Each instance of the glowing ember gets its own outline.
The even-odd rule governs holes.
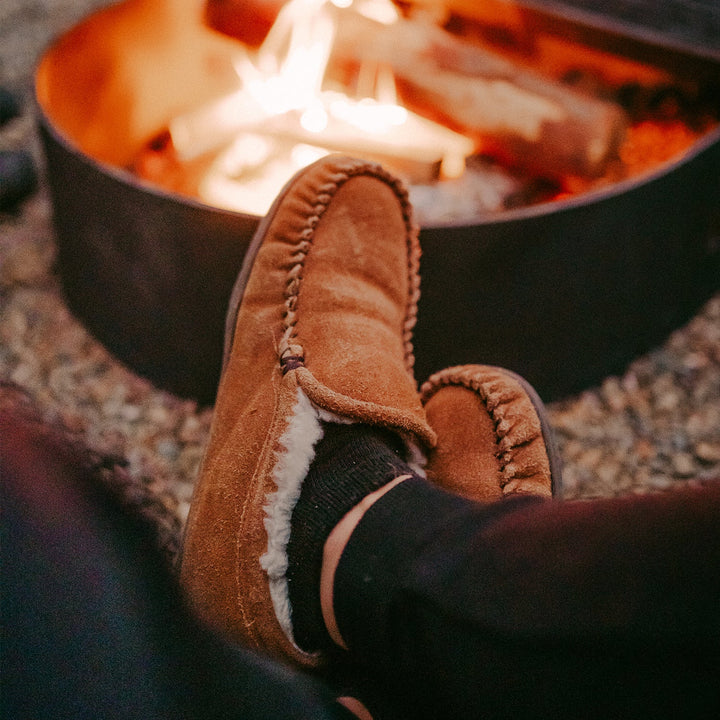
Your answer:
[[[291,0],[283,9],[255,56],[240,46],[235,64],[242,85],[235,93],[173,120],[168,126],[178,158],[186,162],[221,149],[197,187],[201,199],[212,204],[248,213],[265,213],[282,185],[301,168],[330,151],[348,152],[387,162],[411,177],[425,182],[436,176],[457,177],[464,171],[466,157],[474,151],[474,142],[450,129],[419,116],[398,104],[392,72],[380,63],[368,62],[360,68],[357,97],[351,97],[339,89],[325,88],[325,75],[339,21],[351,22],[358,14],[389,25],[399,18],[391,0]]]

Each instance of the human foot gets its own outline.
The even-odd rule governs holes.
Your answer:
[[[438,435],[438,442],[428,458],[427,477],[445,489],[472,499],[487,502],[514,495],[560,496],[561,492],[561,464],[543,404],[536,392],[522,377],[502,368],[480,365],[465,365],[446,369],[431,376],[421,389],[421,397],[429,422]]]
[[[401,438],[404,458],[411,462],[434,443],[435,435],[426,421],[412,373],[413,357],[411,337],[417,311],[419,246],[405,189],[377,164],[333,156],[306,169],[287,185],[256,233],[234,291],[229,312],[225,360],[210,439],[188,521],[180,577],[195,608],[204,619],[227,636],[307,667],[321,662],[318,655],[298,647],[293,634],[287,579],[287,550],[292,514],[326,423],[360,423],[389,430]]]

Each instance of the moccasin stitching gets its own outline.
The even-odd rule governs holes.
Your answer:
[[[517,393],[508,392],[508,382],[514,382],[512,378],[496,371],[486,368],[487,376],[483,379],[479,378],[477,369],[460,366],[442,371],[430,377],[421,387],[421,397],[424,404],[443,387],[453,385],[461,385],[477,394],[486,407],[493,420],[498,450],[498,458],[501,462],[502,490],[511,489],[508,484],[514,479],[529,477],[541,470],[535,463],[525,463],[519,464],[514,462],[515,451],[531,443],[542,436],[542,430],[535,414],[532,432],[520,432],[516,423],[512,422],[510,409],[514,400],[519,399],[526,393],[520,387]]]
[[[402,331],[406,370],[411,374],[414,363],[414,351],[412,341],[412,332],[417,320],[417,308],[420,292],[419,266],[420,248],[417,239],[418,229],[413,220],[407,190],[402,182],[387,172],[379,165],[362,161],[346,161],[338,172],[334,174],[333,180],[320,186],[312,212],[305,221],[305,226],[298,234],[299,241],[292,257],[295,263],[288,272],[284,294],[285,299],[284,328],[278,347],[278,352],[283,374],[304,365],[304,349],[297,340],[296,331],[298,298],[301,288],[305,260],[312,246],[315,229],[338,189],[348,180],[361,175],[372,176],[386,183],[398,198],[406,230],[406,241],[408,253],[408,271],[409,285],[405,319]]]

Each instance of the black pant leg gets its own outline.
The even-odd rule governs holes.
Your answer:
[[[396,487],[371,508],[352,536],[336,573],[335,606],[339,627],[353,654],[375,672],[386,696],[396,698],[409,717],[567,718],[714,717],[720,703],[720,483],[666,495],[565,503],[527,498],[480,506],[446,494],[421,481],[408,481]]]
[[[251,720],[276,720],[280,718],[346,718],[350,716],[319,683],[245,649],[226,644],[198,623],[186,608],[174,578],[155,546],[154,531],[139,517],[125,512],[103,487],[80,447],[69,445],[61,434],[23,413],[10,412],[0,404],[0,480],[2,484],[2,666],[1,717],[40,720],[96,720],[100,718],[120,718],[129,720],[241,718]]]

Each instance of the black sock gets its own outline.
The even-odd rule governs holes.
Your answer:
[[[300,497],[291,517],[291,531],[287,551],[289,564],[287,573],[289,598],[292,609],[292,623],[296,643],[303,649],[310,652],[329,646],[331,642],[323,621],[320,602],[320,577],[324,543],[332,530],[347,512],[366,496],[401,475],[414,474],[404,460],[405,448],[399,437],[390,431],[361,424],[324,423],[324,436],[317,444],[315,457],[302,487]]]

